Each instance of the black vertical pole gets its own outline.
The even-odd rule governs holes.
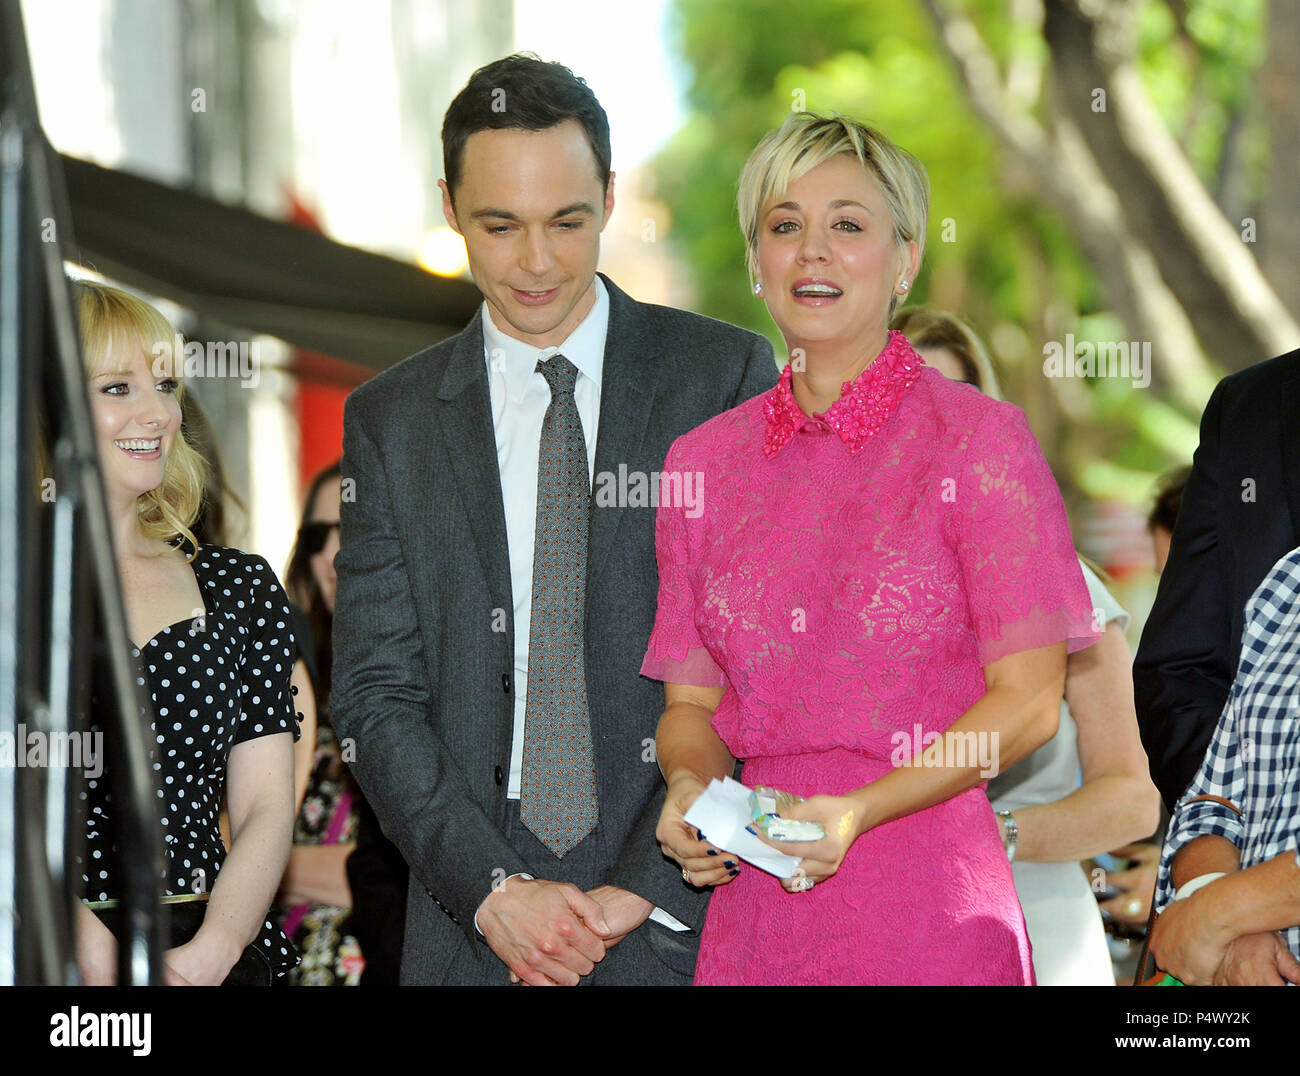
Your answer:
[[[125,929],[119,947],[119,984],[158,982],[162,947],[159,907],[162,828],[146,743],[145,700],[137,688],[86,392],[84,372],[62,254],[72,234],[62,173],[39,125],[18,0],[0,0],[0,506],[0,730],[87,731],[88,713],[86,603],[93,603],[103,635],[99,723],[105,731],[106,776],[113,796],[113,839],[120,852]],[[45,774],[0,768],[0,982],[64,982],[76,970],[69,951],[78,880],[69,868],[69,849],[84,849],[84,835],[71,827],[80,780],[67,773],[48,781]],[[46,421],[57,475],[53,506],[41,502],[34,433],[36,414]],[[48,654],[47,676],[39,659]]]

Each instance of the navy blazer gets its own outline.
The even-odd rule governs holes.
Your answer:
[[[1134,664],[1135,701],[1141,734],[1154,780],[1170,812],[1199,769],[1231,687],[1239,663],[1245,604],[1279,558],[1300,544],[1300,353],[1299,349],[1223,378],[1208,402],[1201,421],[1200,438],[1173,535],[1170,553]]]

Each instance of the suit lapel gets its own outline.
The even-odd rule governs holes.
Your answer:
[[[443,442],[443,455],[448,461],[468,517],[478,555],[495,606],[512,612],[513,608],[505,518],[483,346],[481,314],[476,314],[469,326],[460,335],[437,392],[435,423]]]
[[[617,483],[620,463],[635,471],[642,463],[641,448],[649,419],[658,373],[654,352],[639,323],[638,305],[601,273],[609,298],[609,318],[602,372],[602,384],[588,550],[587,595],[590,600],[610,553],[627,508],[623,505],[597,507],[596,498],[601,489],[600,475],[609,474]]]
[[[436,395],[436,427],[467,513],[477,552],[495,606],[513,610],[505,516],[488,387],[480,313],[460,335]],[[603,364],[601,397],[589,531],[587,594],[590,599],[611,552],[627,506],[596,507],[600,475],[607,472],[617,483],[620,463],[633,471],[642,466],[641,452],[658,375],[654,352],[640,326],[637,304],[602,275],[611,302]]]

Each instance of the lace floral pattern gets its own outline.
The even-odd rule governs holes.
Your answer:
[[[673,444],[664,471],[704,474],[704,508],[694,516],[661,500],[656,526],[660,587],[658,612],[642,673],[660,680],[727,687],[712,725],[744,767],[745,782],[771,784],[802,795],[846,793],[887,773],[901,742],[945,729],[985,692],[982,666],[1009,654],[1062,641],[1075,650],[1094,641],[1089,601],[1057,487],[1021,412],[927,368],[897,333],[881,358],[818,420],[790,412],[789,368],[775,389],[706,423]],[[789,895],[769,876],[752,869],[717,891],[710,905],[697,974],[701,983],[1020,983],[1033,981],[1024,923],[988,800],[977,787],[942,804],[878,827],[857,840],[837,875],[807,894]]]

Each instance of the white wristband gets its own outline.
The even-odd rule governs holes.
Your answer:
[[[523,872],[519,872],[508,876],[493,884],[492,891],[494,892],[499,888],[503,888],[506,882],[514,878],[522,878],[526,880],[535,880],[534,876]],[[474,924],[476,932],[481,936],[484,935],[478,923],[476,910],[474,918]]]
[[[1200,889],[1216,880],[1226,876],[1226,872],[1213,872],[1203,874],[1192,879],[1177,889],[1171,900],[1176,901],[1188,897]]]

